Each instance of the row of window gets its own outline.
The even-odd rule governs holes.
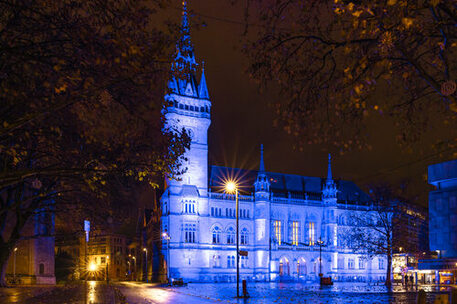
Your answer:
[[[185,201],[183,207],[183,211],[184,213],[188,213],[195,214],[196,212],[196,207],[195,209],[196,202],[194,201]]]
[[[347,269],[355,269],[355,259],[353,258],[349,258],[347,261]],[[365,267],[366,261],[362,259],[358,259],[358,269],[365,269]],[[383,259],[379,258],[378,261],[378,268],[381,270],[385,269],[385,262]],[[338,268],[343,269],[344,269],[344,259],[342,258],[338,260]]]
[[[218,217],[222,217],[222,208],[212,207],[211,208],[211,216]],[[226,217],[235,218],[236,216],[236,210],[231,208],[226,208],[225,211],[225,215]],[[239,217],[242,218],[250,218],[249,210],[247,209],[240,209],[239,212]]]
[[[227,260],[226,267],[229,268],[235,268],[236,266],[236,257],[232,255],[233,256],[227,256]],[[221,268],[221,256],[219,255],[214,255],[212,259],[212,266],[215,268]],[[241,268],[248,268],[248,257],[246,256],[241,256],[240,259],[240,264]]]
[[[209,107],[208,106],[202,107],[204,106],[199,107],[197,106],[187,105],[180,103],[179,103],[176,101],[173,102],[174,107],[181,109],[182,109],[199,112],[209,113],[210,111]]]
[[[215,226],[212,230],[212,243],[215,244],[221,244],[222,236],[222,230],[219,226]],[[226,231],[226,243],[229,244],[234,244],[236,243],[236,239],[235,230],[233,227],[229,227]],[[248,243],[248,236],[249,232],[248,232],[247,228],[243,228],[240,233],[240,244],[245,245],[249,244]]]
[[[183,228],[184,232],[184,242],[189,243],[196,243],[196,224],[185,224]]]
[[[294,222],[289,222],[289,238],[294,246],[298,246],[300,239],[300,222],[296,221],[292,221]],[[275,242],[281,245],[283,242],[283,222],[278,220],[273,221],[274,237]],[[309,222],[307,227],[307,244],[310,246],[314,246],[316,243],[316,237],[315,222]]]

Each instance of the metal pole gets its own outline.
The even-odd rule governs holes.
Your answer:
[[[15,247],[14,250],[14,259],[13,263],[14,261],[13,266],[13,277],[15,284],[16,282],[16,257],[17,247]]]
[[[146,253],[145,258],[145,262],[146,270],[145,268],[146,278],[146,282],[148,282],[148,253],[146,248],[145,253]]]
[[[236,199],[236,260],[237,280],[237,298],[239,298],[239,208],[238,193],[238,189],[237,187],[235,191]]]
[[[319,261],[319,275],[323,274],[322,273],[322,257],[321,259],[322,253],[322,242],[320,238],[319,241],[320,254]]]
[[[171,282],[170,271],[170,247],[169,249],[170,243],[170,237],[171,236],[167,235],[167,276],[168,284],[172,283]]]
[[[108,286],[109,284],[109,258],[108,256],[106,263],[106,280]]]
[[[85,255],[84,260],[85,262],[83,266],[85,268],[84,270],[86,273],[84,277],[84,293],[85,291],[84,298],[84,303],[87,303],[87,268],[88,263],[87,262],[87,237],[86,235],[84,242],[84,247]],[[86,234],[88,233],[87,231]]]

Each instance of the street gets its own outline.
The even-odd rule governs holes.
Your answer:
[[[235,304],[242,303],[258,303],[262,304],[289,303],[327,304],[334,303],[342,304],[357,303],[398,303],[402,304],[415,303],[417,294],[415,288],[405,289],[400,286],[395,287],[390,294],[383,285],[372,285],[361,283],[337,283],[332,287],[320,288],[318,284],[283,283],[248,283],[249,299],[235,299],[235,283],[192,283],[182,287],[165,287],[161,285],[136,282],[118,282],[108,286],[104,282],[96,281],[89,281],[87,287],[87,304],[109,304],[122,303],[119,298],[115,299],[115,289],[119,290],[125,298],[127,304],[165,304],[169,303],[178,304],[231,303]],[[56,286],[4,288],[0,289],[0,303],[13,303],[36,304],[40,303],[53,304],[84,304],[84,284],[75,284],[66,286],[60,285]],[[439,295],[447,294],[448,288],[438,288],[431,286],[423,287],[427,292],[427,301],[432,302]]]

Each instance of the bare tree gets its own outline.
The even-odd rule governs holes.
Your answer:
[[[252,77],[264,85],[276,85],[281,91],[281,99],[274,103],[278,122],[290,134],[295,135],[301,146],[311,143],[327,143],[343,150],[369,148],[367,127],[375,119],[384,120],[392,117],[398,132],[396,136],[399,143],[416,143],[430,126],[445,128],[455,122],[456,100],[457,10],[454,1],[446,0],[421,1],[405,0],[373,1],[317,0],[304,1],[298,0],[249,0],[251,14],[246,22],[254,33],[247,36],[251,43],[247,44],[246,51],[250,59],[249,71]],[[447,144],[456,145],[454,139]]]

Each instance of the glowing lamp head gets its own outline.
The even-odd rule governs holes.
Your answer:
[[[96,271],[97,269],[97,265],[94,263],[90,263],[89,268],[88,267],[89,271]]]
[[[228,193],[233,193],[237,190],[237,186],[235,182],[231,181],[229,181],[225,184],[225,188]]]

